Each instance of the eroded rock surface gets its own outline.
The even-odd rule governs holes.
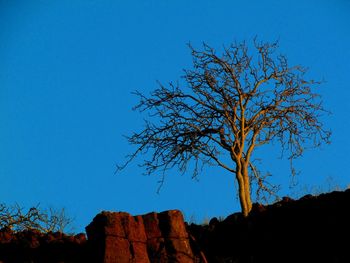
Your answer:
[[[130,214],[122,212],[102,212],[96,216],[91,224],[86,228],[89,241],[96,252],[95,262],[116,263],[127,263],[131,262],[144,263],[153,263],[174,262],[189,263],[200,262],[200,257],[194,254],[190,243],[190,239],[181,212],[177,210],[171,210],[160,213],[151,213],[140,216],[131,216]]]

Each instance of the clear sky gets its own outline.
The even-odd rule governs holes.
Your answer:
[[[324,118],[324,122],[333,132],[331,145],[307,152],[296,164],[301,173],[298,178],[299,186],[327,186],[330,177],[334,184],[344,187],[350,184],[349,162],[350,90],[349,84],[350,68],[350,2],[345,0],[323,1],[298,1],[178,0],[141,1],[67,0],[54,1],[0,0],[0,201],[9,204],[16,202],[27,207],[40,203],[42,207],[65,208],[70,216],[75,217],[75,231],[82,231],[97,213],[103,210],[124,211],[136,214],[180,208],[188,219],[193,218],[200,222],[206,217],[225,216],[239,210],[233,177],[225,171],[215,168],[204,170],[199,181],[192,181],[190,174],[182,176],[175,170],[170,173],[160,193],[156,194],[158,177],[141,176],[143,171],[135,162],[120,174],[114,174],[116,164],[123,162],[124,156],[135,149],[122,137],[142,128],[144,116],[131,110],[137,101],[131,92],[137,90],[148,93],[157,87],[156,80],[164,83],[179,80],[183,69],[191,67],[191,55],[185,43],[191,42],[196,48],[204,41],[217,49],[234,41],[250,40],[255,36],[264,41],[280,40],[280,52],[287,56],[291,64],[299,64],[309,67],[309,77],[327,80],[317,91],[323,96],[324,104],[334,114]],[[289,189],[290,174],[287,162],[279,160],[269,148],[259,150],[258,156],[264,157],[261,167],[274,175],[274,181],[282,185],[281,195],[291,194],[294,190]]]

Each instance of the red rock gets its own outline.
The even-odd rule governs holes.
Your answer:
[[[132,262],[149,263],[147,249],[147,239],[142,218],[141,216],[132,217],[130,214],[122,212],[115,213],[107,212],[103,212],[97,216],[93,222],[87,228],[88,235],[92,240],[97,239],[95,244],[100,243],[105,246],[97,249],[102,250],[99,260],[105,263],[121,263]]]
[[[132,257],[130,251],[130,245],[128,240],[124,238],[120,238],[112,236],[107,235],[105,238],[105,243],[104,258],[100,261],[98,262],[111,263],[128,263],[130,262]]]
[[[87,241],[86,236],[84,233],[78,233],[80,234],[76,234],[74,237],[76,243],[81,244],[86,242]]]
[[[158,214],[154,212],[147,214],[142,216],[144,224],[145,229],[147,229],[146,233],[147,239],[160,238],[162,237],[162,234],[160,230],[159,225]]]
[[[157,263],[172,262],[191,263],[195,262],[193,253],[190,245],[189,238],[181,212],[177,210],[173,210],[160,213],[151,213],[141,216],[131,216],[130,214],[121,212],[104,212],[96,216],[92,223],[86,228],[89,241],[96,246],[93,248],[99,253],[97,261],[107,263],[125,263],[129,262],[146,263]]]
[[[159,214],[160,224],[161,230],[164,237],[169,238],[177,238],[177,239],[181,238],[188,239],[188,234],[185,226],[183,217],[181,212],[177,210],[169,210],[171,211],[166,211]]]
[[[194,262],[194,256],[190,245],[189,238],[184,221],[183,216],[181,212],[177,210],[171,210],[163,212],[158,215],[160,223],[160,228],[164,237],[165,241],[165,247],[167,254],[166,261],[159,261],[162,262],[173,262],[190,263]]]

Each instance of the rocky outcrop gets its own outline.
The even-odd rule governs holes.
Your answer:
[[[95,217],[90,225],[86,227],[88,240],[83,233],[73,236],[57,233],[43,233],[34,230],[30,231],[14,232],[7,228],[0,230],[0,263],[20,263],[24,262],[47,263],[77,263],[81,262],[104,263],[163,263],[168,262],[195,263],[206,262],[203,253],[197,250],[187,231],[181,212],[177,210],[171,210],[160,213],[150,213],[145,215],[135,216],[122,212],[102,212]]]
[[[95,255],[94,262],[115,263],[128,263],[132,262],[143,263],[151,263],[175,262],[188,263],[201,262],[199,254],[194,253],[191,244],[190,239],[181,212],[177,210],[171,210],[160,213],[150,213],[145,215],[133,216],[127,213],[121,212],[103,212],[97,215],[92,222],[86,229],[88,238]]]

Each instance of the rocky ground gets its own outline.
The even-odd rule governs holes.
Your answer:
[[[0,229],[0,263],[44,262],[49,263],[88,262],[120,263],[179,262],[185,263],[228,262],[246,263],[267,262],[350,262],[349,242],[350,230],[350,189],[342,192],[334,192],[317,196],[307,195],[297,201],[286,197],[281,201],[269,206],[255,205],[249,217],[245,218],[239,213],[231,215],[221,222],[214,217],[208,225],[186,224],[180,211],[174,210],[137,216],[121,212],[103,212],[97,215],[86,229],[87,239],[84,233],[73,236],[60,233],[50,233],[44,234],[37,231],[14,232],[9,229]]]

